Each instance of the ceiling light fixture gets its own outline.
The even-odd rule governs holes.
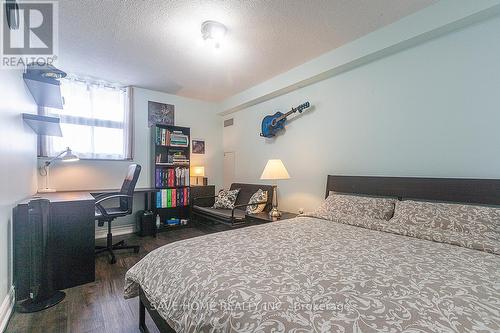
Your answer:
[[[214,21],[204,21],[201,26],[201,31],[203,39],[208,42],[213,43],[214,48],[220,48],[221,43],[225,36],[227,32],[227,28],[222,23]]]

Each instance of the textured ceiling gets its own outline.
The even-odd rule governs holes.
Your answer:
[[[200,99],[217,101],[235,94],[399,19],[432,4],[436,0],[257,0],[253,1],[219,0],[178,1],[158,0],[59,0],[59,49],[59,67],[68,72]],[[225,44],[217,52],[202,41],[199,27],[204,20],[216,20],[225,24],[229,29]]]

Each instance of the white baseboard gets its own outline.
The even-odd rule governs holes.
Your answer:
[[[124,225],[120,226],[112,227],[111,231],[114,237],[115,236],[129,234],[135,233],[136,231],[135,225],[134,225],[128,224],[130,225]],[[98,227],[100,228],[96,228],[95,236],[95,240],[96,239],[106,238],[107,234],[107,227]]]
[[[9,320],[14,308],[15,302],[15,293],[14,286],[11,286],[11,287],[8,293],[5,297],[0,307],[0,332],[4,332],[6,330]]]

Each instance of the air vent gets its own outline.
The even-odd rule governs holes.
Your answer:
[[[224,120],[224,127],[228,127],[233,125],[234,123],[234,118],[232,118]]]

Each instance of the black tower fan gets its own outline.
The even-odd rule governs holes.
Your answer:
[[[25,236],[30,238],[30,246],[29,257],[25,259],[28,266],[30,286],[30,294],[29,298],[18,303],[16,308],[18,312],[28,313],[40,311],[55,305],[62,301],[65,297],[65,293],[54,289],[52,276],[53,268],[48,264],[49,248],[49,222],[50,204],[49,200],[43,199],[36,199],[30,201],[28,205],[29,233]]]

